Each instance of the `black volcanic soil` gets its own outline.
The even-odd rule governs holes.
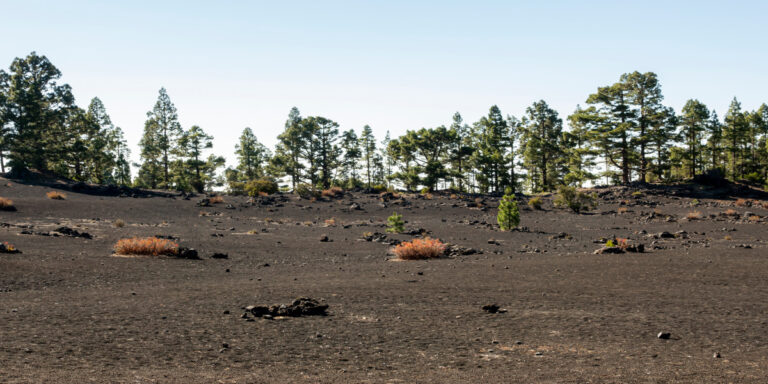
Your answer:
[[[555,209],[547,196],[542,211],[523,210],[520,231],[500,232],[495,224],[497,199],[455,198],[439,194],[430,199],[415,195],[383,203],[376,194],[348,193],[336,200],[310,202],[287,194],[251,203],[245,197],[225,197],[225,202],[211,207],[195,206],[200,197],[124,197],[132,195],[67,192],[67,200],[46,199],[49,188],[0,179],[0,196],[14,199],[18,212],[0,211],[0,240],[14,244],[23,254],[0,254],[0,382],[252,383],[263,382],[561,382],[565,383],[704,382],[763,382],[768,375],[768,209],[734,205],[736,198],[698,191],[696,202],[687,190],[616,188],[601,189],[600,206],[592,213],[579,215]],[[408,230],[424,229],[431,236],[479,252],[426,261],[391,262],[389,243],[360,239],[367,232],[385,232],[385,218],[394,211],[404,214]],[[176,237],[181,245],[198,250],[202,260],[112,257],[112,245],[122,237],[155,235]],[[312,297],[329,306],[327,316],[243,319],[244,306],[290,304],[295,297]],[[594,254],[600,238],[623,237],[645,245],[646,253]],[[56,231],[63,226],[92,235],[92,239],[68,236]],[[494,303],[507,311],[490,315],[480,307]],[[668,231],[676,237],[654,239],[653,234]],[[419,235],[402,235],[385,238],[405,241]],[[701,220],[686,220],[687,213],[701,213]],[[210,258],[216,252],[228,254],[227,260]],[[670,339],[657,339],[658,332],[670,332]],[[740,216],[719,215],[733,208]]]

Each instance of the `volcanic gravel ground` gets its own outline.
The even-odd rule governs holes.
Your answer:
[[[19,254],[0,254],[0,382],[252,383],[257,382],[557,382],[561,383],[608,382],[764,382],[768,374],[768,242],[768,211],[757,201],[750,206],[737,206],[735,196],[688,198],[664,189],[601,188],[598,208],[579,215],[552,207],[552,196],[544,196],[543,210],[531,210],[521,200],[521,230],[500,232],[495,220],[498,198],[407,194],[382,200],[378,195],[355,192],[334,199],[304,200],[289,194],[256,199],[252,205],[246,197],[224,196],[224,202],[199,208],[197,197],[118,197],[68,191],[66,200],[49,200],[44,195],[52,188],[0,179],[0,196],[13,199],[18,212],[0,211],[0,237],[23,252]],[[198,252],[202,260],[113,257],[112,247],[120,237],[167,235]],[[422,237],[417,232],[463,248],[463,254],[425,261],[392,261],[390,242]],[[313,298],[328,306],[327,316],[273,317],[242,316],[247,306],[290,304],[297,297]],[[614,236],[645,246],[645,253],[592,254]],[[371,236],[386,231],[386,218],[394,211],[402,214],[412,235]],[[92,235],[92,240],[56,231],[62,226]],[[488,313],[480,307],[497,304],[501,313]],[[659,332],[670,332],[670,339],[658,339]],[[227,254],[228,258],[210,258],[215,253]],[[685,219],[694,210],[701,218]],[[731,208],[739,215],[721,214]]]

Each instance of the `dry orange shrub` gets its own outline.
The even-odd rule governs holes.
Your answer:
[[[343,194],[343,189],[339,187],[331,187],[331,188],[323,190],[320,194],[324,197],[333,198],[339,196]]]
[[[626,207],[619,207],[617,210],[618,213],[621,214],[628,212],[628,208]]]
[[[736,200],[735,205],[741,207],[751,206],[751,201],[746,199],[740,198]]]
[[[66,195],[67,194],[56,191],[51,191],[47,193],[46,192],[46,196],[50,199],[59,200],[64,200],[66,199]]]
[[[687,219],[690,220],[697,220],[702,218],[702,213],[698,211],[693,211],[695,212],[689,212],[686,216]]]
[[[413,260],[435,258],[442,256],[445,252],[447,246],[438,239],[424,238],[426,239],[415,239],[409,242],[404,242],[396,246],[394,250],[395,255],[400,259],[405,260]]]
[[[214,196],[209,199],[209,200],[211,204],[224,203],[224,198],[221,196]]]
[[[13,208],[13,201],[9,199],[1,197],[0,198],[0,210],[7,210]]]
[[[737,210],[729,209],[725,211],[724,210],[723,214],[729,216],[737,216],[738,214]]]
[[[115,253],[121,255],[143,255],[158,256],[162,255],[173,256],[178,254],[179,250],[179,245],[171,240],[152,237],[143,238],[133,237],[135,238],[120,239],[114,247]]]

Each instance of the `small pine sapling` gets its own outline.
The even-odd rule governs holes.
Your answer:
[[[520,221],[519,210],[513,194],[511,188],[507,188],[505,191],[505,195],[501,199],[498,211],[497,221],[502,231],[508,231],[518,226]]]
[[[387,218],[387,226],[388,224],[387,232],[392,233],[401,233],[405,231],[404,226],[404,222],[401,215],[395,212],[392,213],[394,214]]]

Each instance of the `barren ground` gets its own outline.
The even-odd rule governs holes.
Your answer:
[[[522,230],[501,233],[495,224],[497,198],[484,198],[476,208],[473,199],[437,194],[430,199],[416,195],[384,203],[375,194],[349,193],[338,199],[310,202],[287,194],[250,205],[247,198],[225,196],[225,202],[209,207],[195,206],[200,197],[117,197],[67,191],[67,200],[49,200],[44,195],[52,188],[0,179],[0,196],[13,199],[18,212],[0,212],[0,240],[14,244],[22,254],[0,254],[0,382],[121,382],[140,383],[235,382],[494,382],[623,383],[646,382],[763,382],[768,375],[768,217],[768,211],[758,204],[737,207],[735,196],[711,194],[688,195],[672,189],[604,188],[598,208],[590,214],[576,214],[553,208],[547,196],[542,211],[522,210]],[[392,262],[389,243],[361,239],[365,232],[385,232],[384,222],[394,210],[404,215],[407,230],[422,229],[448,243],[474,249],[477,253],[424,261]],[[119,238],[152,235],[177,236],[180,245],[197,249],[202,260],[112,257],[112,247]],[[248,320],[241,318],[245,306],[284,303],[301,296],[322,299],[329,307],[327,316]],[[598,239],[615,236],[646,245],[646,253],[594,254]],[[93,235],[93,239],[52,235],[61,225]],[[508,311],[491,315],[480,307],[495,303]],[[418,235],[399,234],[386,239],[408,240]],[[653,238],[663,230],[677,235],[672,238]],[[693,210],[702,213],[699,220],[684,219]],[[210,259],[214,252],[228,253],[228,259]],[[661,331],[672,334],[667,341],[656,337]],[[722,216],[727,209],[736,210],[739,216]]]

